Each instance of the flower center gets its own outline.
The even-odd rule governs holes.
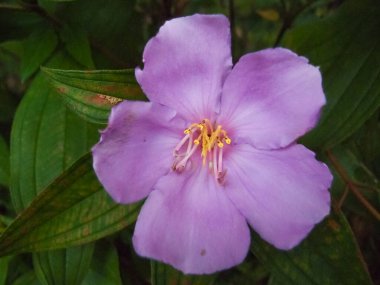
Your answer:
[[[199,123],[193,123],[186,129],[184,131],[185,136],[181,140],[175,148],[173,153],[174,157],[174,160],[172,168],[174,171],[181,172],[185,169],[187,163],[196,150],[200,147],[202,160],[205,166],[207,161],[210,169],[219,183],[223,183],[226,172],[223,169],[223,149],[225,145],[231,144],[231,140],[228,136],[226,131],[218,124],[215,130],[209,119],[204,119]]]

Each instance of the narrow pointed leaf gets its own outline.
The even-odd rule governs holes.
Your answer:
[[[3,185],[8,186],[9,180],[9,152],[8,147],[6,144],[5,140],[0,136],[0,185]]]
[[[21,5],[15,4],[3,5],[0,8],[0,42],[16,39],[20,39],[24,38],[34,31],[39,27],[44,26],[46,27],[46,22],[44,22],[43,18],[35,13],[31,13],[23,9]],[[0,1],[3,3],[6,1]]]
[[[28,251],[38,251],[73,246],[93,241],[113,233],[134,222],[141,204],[122,205],[114,203],[104,190],[98,181],[92,167],[91,155],[88,154],[80,160],[42,192],[33,201],[29,207],[21,213],[0,237],[0,256]]]
[[[78,27],[77,26],[74,28],[66,24],[61,31],[60,36],[64,43],[65,43],[66,49],[75,60],[83,66],[89,68],[94,68],[94,63],[92,59],[92,55],[89,41],[86,32]]]
[[[76,160],[89,151],[90,147],[98,140],[98,126],[85,122],[67,108],[61,99],[49,85],[48,80],[39,72],[31,83],[18,108],[13,123],[11,137],[11,179],[10,192],[13,204],[17,212],[24,210],[34,200],[38,194],[56,179],[62,172],[70,167]],[[77,275],[77,269],[68,265],[63,268],[58,268],[54,265],[61,259],[61,252],[48,252],[48,262],[40,265],[51,280],[63,270],[73,277]],[[64,52],[59,52],[54,54],[47,64],[53,67],[72,68],[78,65]],[[54,234],[54,229],[47,227],[45,232],[41,231],[41,235],[48,233]],[[78,252],[86,251],[85,246],[76,248]],[[24,233],[17,233],[21,238]],[[28,219],[33,219],[31,214]],[[67,207],[72,206],[68,203]]]
[[[84,278],[87,273],[91,263],[94,249],[94,243],[84,245],[80,248],[76,247],[70,247],[70,248],[52,251],[41,252],[33,255],[33,262],[37,277],[43,285],[51,285],[49,284],[62,285],[68,284],[73,285],[81,285]],[[52,268],[53,275],[45,270],[47,268]],[[54,255],[54,260],[50,260],[53,253]]]
[[[101,240],[96,243],[93,259],[91,264],[90,269],[83,282],[82,285],[102,285],[106,284],[113,285],[121,285],[123,284],[120,276],[119,259],[117,251],[114,245],[104,240]]]
[[[350,227],[343,214],[338,213],[331,215],[314,229],[310,236],[294,249],[289,251],[281,251],[276,249],[261,239],[255,233],[254,236],[251,250],[263,263],[271,272],[275,280],[282,280],[279,284],[290,285],[321,284],[330,285],[370,285],[371,281],[353,237]]]
[[[50,57],[58,43],[58,39],[55,33],[54,29],[48,26],[34,32],[24,41],[23,48],[23,54],[21,64],[21,79],[24,81],[37,71],[42,64]]]
[[[92,145],[96,143],[99,137],[98,126],[85,122],[65,107],[62,101],[52,89],[48,88],[49,84],[46,78],[39,73],[29,88],[17,110],[12,127],[11,140],[11,198],[17,212],[25,209],[32,200],[57,177],[66,169],[72,165],[76,160],[88,152]],[[64,54],[57,54],[51,64],[56,65],[64,64],[70,66],[69,58]]]
[[[106,70],[88,71],[52,69],[44,67],[42,69],[47,76],[51,79],[51,83],[54,89],[60,94],[71,109],[85,119],[91,122],[106,124],[108,119],[109,113],[112,107],[123,99],[134,100],[147,100],[136,81],[134,74],[134,70],[129,69],[123,70]]]
[[[34,271],[29,271],[25,273],[24,273],[13,282],[12,285],[41,285],[41,284],[38,280]]]
[[[3,257],[1,258],[0,259],[0,285],[5,285],[7,277],[10,258],[11,257]]]

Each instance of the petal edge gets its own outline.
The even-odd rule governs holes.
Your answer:
[[[212,176],[204,168],[200,167],[191,174],[187,173],[178,174],[172,173],[162,179],[157,183],[156,188],[149,196],[141,211],[137,221],[133,240],[134,248],[139,255],[156,259],[168,263],[187,274],[207,274],[229,268],[243,261],[248,251],[250,240],[250,233],[246,221],[226,196],[223,188],[217,186]]]
[[[135,73],[137,80],[150,100],[173,108],[190,121],[197,121],[204,118],[212,118],[219,107],[222,84],[232,65],[229,24],[228,19],[223,15],[204,15],[196,14],[196,15],[173,19],[165,23],[160,29],[157,35],[148,42],[145,48],[143,57],[144,69],[137,68]]]
[[[330,208],[330,194],[328,190],[332,181],[332,176],[327,166],[316,160],[313,152],[300,145],[293,145],[281,150],[269,151],[255,149],[249,145],[240,145],[227,159],[229,175],[228,183],[231,190],[227,193],[236,206],[243,214],[256,232],[264,239],[279,249],[291,249],[302,241],[317,223],[329,214]]]
[[[321,75],[319,69],[309,64],[307,59],[296,54],[289,50],[281,48],[268,49],[246,55],[241,58],[227,78],[223,88],[220,122],[234,131],[235,142],[248,143],[259,149],[277,149],[289,145],[316,125],[322,108],[326,101],[323,90]]]
[[[101,134],[101,140],[92,148],[93,158],[93,166],[98,178],[106,190],[117,203],[132,203],[144,198],[148,195],[159,178],[169,172],[172,162],[172,152],[175,146],[181,138],[182,131],[184,127],[183,121],[177,118],[174,111],[164,106],[155,103],[125,101],[115,106],[112,110],[108,126]]]

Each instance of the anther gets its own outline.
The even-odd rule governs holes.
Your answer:
[[[225,145],[231,144],[231,139],[227,136],[227,132],[222,127],[222,125],[218,125],[214,126],[209,119],[204,119],[201,121],[190,125],[183,131],[185,135],[177,145],[174,150],[174,161],[172,167],[173,171],[181,172],[185,169],[189,160],[198,148],[200,149],[200,154],[204,166],[208,167],[211,173],[213,172],[216,181],[221,184],[224,183],[226,172],[223,168],[223,149]]]
[[[223,172],[218,172],[217,177],[217,182],[222,185],[224,184],[225,180],[225,178],[227,171],[221,171]]]

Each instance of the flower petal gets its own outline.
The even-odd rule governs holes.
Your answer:
[[[227,183],[230,189],[227,193],[237,207],[247,219],[256,232],[264,239],[280,249],[291,249],[303,240],[313,227],[318,223],[329,213],[330,205],[330,197],[328,189],[331,184],[332,176],[327,166],[315,159],[313,152],[300,145],[293,145],[284,149],[272,151],[254,149],[249,145],[237,145],[227,158],[225,163],[228,167]]]
[[[169,172],[173,159],[172,153],[176,145],[181,138],[181,134],[185,126],[182,121],[175,117],[175,112],[168,108],[159,104],[143,102],[133,102],[125,101],[113,107],[108,126],[102,134],[99,143],[92,148],[95,171],[100,181],[108,192],[116,202],[123,203],[129,203],[137,201],[147,196],[158,179]]]
[[[151,39],[146,46],[143,54],[144,70],[136,68],[136,78],[151,101],[157,102],[172,108],[191,121],[197,121],[203,118],[212,118],[219,104],[223,80],[231,69],[232,63],[230,47],[230,35],[228,19],[222,15],[195,15],[174,19],[166,22],[161,28],[157,36]]]
[[[245,219],[237,210],[225,194],[225,189],[216,183],[213,176],[209,174],[205,167],[199,166],[193,171],[185,170],[182,174],[172,173],[161,179],[159,181],[145,203],[138,218],[133,239],[134,247],[138,254],[168,263],[185,273],[197,274],[210,273],[231,267],[242,262],[248,251],[250,240],[250,233]]]
[[[235,141],[250,143],[257,148],[264,149],[275,149],[287,146],[317,124],[321,107],[326,103],[321,82],[321,75],[319,69],[309,64],[306,58],[300,57],[288,50],[281,48],[275,49],[268,49],[246,55],[241,58],[227,78],[223,88],[220,123],[236,132],[230,134],[235,137]]]

